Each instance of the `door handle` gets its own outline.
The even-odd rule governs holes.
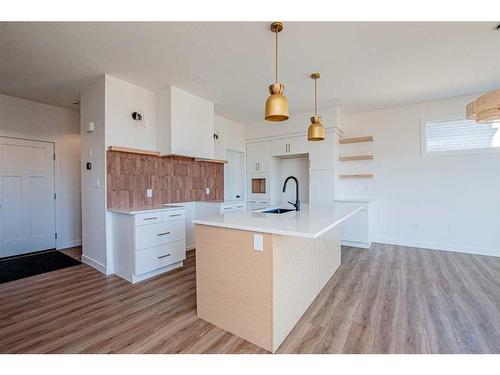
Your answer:
[[[169,232],[166,232],[157,234],[159,236],[167,235],[171,233]]]
[[[158,259],[161,259],[169,256],[172,254],[165,254],[167,255],[158,256]]]

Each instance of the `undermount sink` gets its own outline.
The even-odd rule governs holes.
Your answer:
[[[275,209],[271,209],[260,211],[263,213],[281,214],[292,211],[295,211],[295,209],[294,209],[276,208]]]

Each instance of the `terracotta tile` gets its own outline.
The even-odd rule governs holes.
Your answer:
[[[177,163],[179,164],[174,164],[174,176],[178,177],[182,177],[187,176],[187,164],[181,163]]]
[[[223,165],[205,162],[195,162],[193,158],[177,157],[167,157],[161,158],[150,156],[107,151],[107,175],[108,183],[107,202],[109,208],[124,208],[149,204],[174,203],[186,201],[201,200],[223,199],[224,189]],[[149,188],[153,189],[153,198],[146,198],[146,191]],[[210,195],[205,195],[205,187],[209,187],[211,191]]]

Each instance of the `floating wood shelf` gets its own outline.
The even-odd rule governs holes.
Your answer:
[[[138,154],[153,156],[160,156],[160,153],[156,151],[143,150],[125,147],[115,146],[109,146],[108,149],[110,151],[122,152]]]
[[[343,175],[339,175],[339,178],[343,179],[354,178],[373,178],[373,174],[341,174]]]
[[[373,160],[373,155],[359,155],[355,156],[342,156],[338,159],[341,161],[349,161],[368,160]]]
[[[373,140],[373,136],[366,136],[362,137],[346,138],[339,139],[339,143],[342,144],[356,143],[363,142],[372,142]]]
[[[217,163],[224,164],[229,162],[227,160],[211,159],[195,158],[195,161],[201,161],[206,162]]]

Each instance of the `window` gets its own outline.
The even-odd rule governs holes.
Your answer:
[[[437,155],[461,153],[500,151],[500,135],[499,124],[477,124],[474,120],[460,119],[432,121],[422,121],[422,153],[425,155]]]

